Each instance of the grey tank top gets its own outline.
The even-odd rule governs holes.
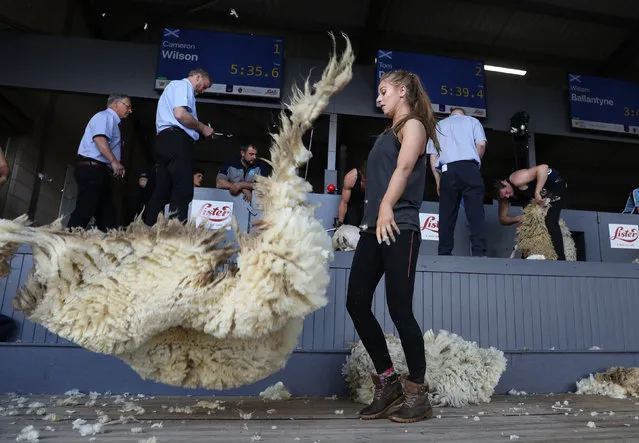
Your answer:
[[[387,190],[391,177],[396,169],[398,156],[401,144],[391,129],[387,129],[377,138],[373,147],[368,156],[367,171],[367,180],[365,196],[366,201],[362,225],[366,225],[368,231],[375,232],[380,204]],[[400,230],[420,230],[419,221],[419,209],[422,204],[426,175],[425,151],[418,159],[409,177],[403,193],[393,208],[395,221]]]

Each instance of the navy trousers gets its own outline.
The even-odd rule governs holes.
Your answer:
[[[486,256],[487,247],[484,220],[485,216],[483,203],[484,193],[484,185],[478,164],[473,161],[459,161],[448,163],[446,172],[442,173],[440,181],[439,230],[439,236],[438,255],[452,255],[454,244],[454,234],[461,198],[463,197],[466,215],[470,225],[471,237],[471,251],[473,256]]]

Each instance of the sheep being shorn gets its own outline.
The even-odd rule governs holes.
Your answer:
[[[143,377],[164,383],[192,388],[228,389],[260,380],[282,368],[297,344],[304,316],[326,305],[326,288],[329,282],[328,265],[333,256],[330,238],[314,215],[314,207],[305,200],[312,187],[296,173],[312,156],[302,143],[302,137],[327,105],[330,97],[345,87],[352,77],[353,52],[348,38],[344,35],[345,49],[341,57],[333,54],[319,81],[311,87],[307,80],[303,90],[294,89],[291,102],[282,113],[279,132],[272,135],[271,158],[274,173],[269,177],[259,177],[254,189],[260,196],[262,216],[250,234],[237,233],[238,245],[223,245],[226,233],[162,218],[151,228],[137,220],[125,229],[106,233],[95,230],[64,231],[58,223],[43,227],[30,227],[26,216],[0,222],[0,252],[5,265],[0,271],[8,272],[8,260],[19,244],[28,243],[33,249],[34,267],[27,281],[13,301],[15,308],[53,332],[94,352],[114,355],[122,359]],[[236,253],[238,265],[224,268],[230,257]]]
[[[429,384],[429,399],[434,406],[443,406],[460,407],[470,404],[488,403],[499,380],[506,367],[506,359],[503,352],[493,347],[481,348],[474,342],[467,341],[455,334],[442,330],[437,335],[430,329],[424,336],[426,363],[426,380]],[[371,359],[360,341],[352,346],[351,352],[342,370],[350,390],[351,396],[355,401],[366,404],[371,403],[374,389],[370,374],[376,372]],[[385,334],[386,340],[395,371],[404,377],[409,374],[400,340],[392,334]]]
[[[545,260],[557,260],[557,256],[549,233],[545,223],[545,215],[549,206],[544,207],[531,203],[524,208],[522,214],[521,223],[517,229],[516,243],[513,257],[516,250],[522,253],[522,257],[527,258],[531,256],[538,258],[542,255]],[[576,246],[571,234],[564,220],[560,219],[559,223],[562,234],[564,246],[564,251],[567,261],[576,261]]]

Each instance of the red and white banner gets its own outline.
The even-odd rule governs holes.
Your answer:
[[[611,248],[626,249],[639,249],[639,225],[615,224],[609,224],[610,246]]]
[[[194,219],[197,227],[204,223],[208,229],[218,229],[226,227],[226,229],[231,229],[231,224],[233,208],[233,202],[200,200],[192,200],[190,207],[189,219]]]
[[[439,241],[438,229],[439,221],[439,214],[421,213],[419,214],[421,235],[422,240]]]

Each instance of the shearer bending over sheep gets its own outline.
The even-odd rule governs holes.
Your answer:
[[[426,367],[423,336],[412,310],[412,304],[416,264],[421,240],[419,221],[419,208],[422,202],[426,175],[426,144],[431,138],[439,150],[439,143],[436,136],[436,123],[430,101],[417,75],[403,71],[393,71],[385,74],[380,81],[377,99],[384,114],[392,119],[392,126],[379,135],[368,157],[367,166],[366,206],[362,223],[363,229],[353,258],[348,287],[347,308],[361,340],[375,367],[377,374],[372,375],[375,389],[372,403],[360,412],[361,419],[387,418],[397,422],[416,422],[432,416],[432,408],[428,399],[428,386],[425,382]],[[375,288],[385,273],[386,297],[390,315],[398,331],[407,362],[409,374],[403,388],[393,366],[383,332],[371,309]]]
[[[566,260],[562,235],[559,223],[561,210],[565,202],[564,197],[567,184],[556,169],[549,168],[545,163],[528,169],[521,169],[514,172],[507,178],[496,182],[495,189],[498,193],[499,205],[499,220],[502,225],[510,225],[521,222],[521,216],[509,216],[508,213],[511,201],[521,203],[525,206],[533,200],[540,205],[545,205],[548,198],[551,204],[546,215],[545,222],[559,260]]]

